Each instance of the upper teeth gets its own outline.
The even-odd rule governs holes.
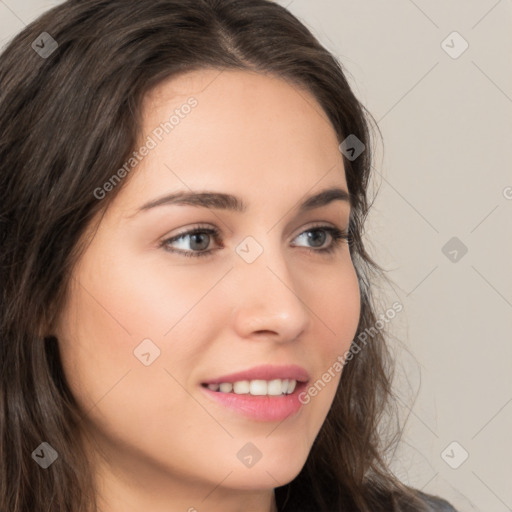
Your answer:
[[[265,395],[276,396],[283,394],[290,394],[294,391],[297,381],[292,379],[275,379],[270,381],[260,380],[250,380],[239,381],[232,383],[208,384],[208,388],[213,391],[217,391],[225,393],[233,392],[237,394]]]

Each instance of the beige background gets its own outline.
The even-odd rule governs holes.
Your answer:
[[[368,223],[367,240],[371,254],[387,271],[393,283],[380,291],[382,314],[398,299],[405,308],[390,324],[400,366],[396,387],[408,423],[392,467],[405,482],[446,498],[461,511],[503,512],[512,510],[512,335],[512,0],[386,0],[278,0],[304,22],[345,67],[354,90],[376,119],[384,137],[384,146],[377,137],[375,192],[379,191]],[[60,2],[39,0],[0,0],[0,43],[2,47],[17,32],[44,11]],[[443,248],[452,237],[456,237],[458,246]],[[470,47],[459,55],[465,40]],[[461,465],[464,450],[470,455]],[[461,244],[468,250],[461,258]]]

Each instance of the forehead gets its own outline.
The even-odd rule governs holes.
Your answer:
[[[200,70],[184,74],[165,81],[148,93],[143,102],[143,135],[140,145],[152,139],[156,144],[129,178],[137,183],[131,189],[138,194],[152,195],[166,191],[189,189],[222,189],[243,196],[252,193],[276,198],[284,193],[299,197],[318,184],[318,188],[329,186],[346,186],[342,155],[339,150],[337,135],[327,116],[312,94],[302,88],[274,76],[245,71]]]
[[[233,145],[243,143],[264,143],[268,146],[288,148],[298,151],[302,146],[304,151],[333,149],[333,143],[337,148],[337,135],[325,112],[311,92],[304,88],[276,76],[240,70],[220,70],[204,69],[183,74],[164,81],[146,95],[143,104],[143,121],[145,133],[149,133],[174,117],[167,142],[183,142],[196,136],[201,138],[202,147],[211,139]],[[193,108],[188,107],[192,97],[195,103]]]

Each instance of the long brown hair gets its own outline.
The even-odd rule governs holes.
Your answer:
[[[361,289],[361,315],[356,337],[377,323],[371,285],[384,275],[367,253],[362,242],[363,225],[371,205],[368,196],[372,150],[369,114],[352,93],[341,66],[301,22],[280,5],[264,0],[69,0],[44,14],[13,38],[0,57],[0,273],[2,287],[0,309],[0,451],[0,509],[12,512],[95,511],[94,479],[80,440],[81,415],[63,376],[56,337],[43,335],[64,304],[72,268],[86,246],[83,237],[93,218],[104,211],[127,180],[123,180],[101,200],[94,195],[128,159],[141,135],[141,104],[146,93],[162,81],[180,73],[204,68],[249,70],[272,74],[310,91],[328,115],[341,143],[348,135],[354,135],[367,147],[356,160],[343,157],[353,210],[350,222],[350,249]],[[274,490],[280,512],[301,510],[362,512],[424,510],[415,492],[399,482],[387,468],[382,434],[377,428],[391,396],[392,365],[382,330],[378,330],[367,345],[345,365],[335,400],[300,474],[290,483]],[[41,442],[48,442],[57,452],[59,460],[44,471],[30,457]]]

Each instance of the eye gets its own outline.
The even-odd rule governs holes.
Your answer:
[[[220,233],[218,229],[210,227],[196,227],[196,228],[186,231],[168,239],[163,240],[159,245],[167,251],[187,257],[194,257],[211,256],[216,249],[209,249],[211,238],[222,248]],[[320,225],[311,227],[303,232],[294,239],[297,240],[301,238],[307,242],[313,245],[305,248],[313,253],[320,253],[329,254],[335,252],[339,247],[343,241],[349,239],[349,234],[345,231],[333,226]],[[326,244],[326,240],[331,242],[325,247],[321,247]],[[182,247],[175,248],[178,243]]]
[[[318,249],[310,249],[307,247],[311,252],[323,253],[327,254],[334,253],[345,240],[349,240],[349,234],[345,231],[333,226],[320,225],[311,227],[300,234],[296,239],[302,238],[311,243]],[[328,244],[327,247],[318,248],[325,244],[325,240],[330,238],[332,242]]]
[[[165,240],[160,244],[165,250],[188,257],[208,256],[212,254],[213,250],[204,250],[209,247],[209,243],[211,236],[218,244],[220,241],[220,233],[218,229],[212,228],[197,227],[193,229],[182,233],[174,237]],[[171,244],[175,244],[180,241],[182,246],[190,242],[190,249],[182,247],[177,249],[171,248]]]

